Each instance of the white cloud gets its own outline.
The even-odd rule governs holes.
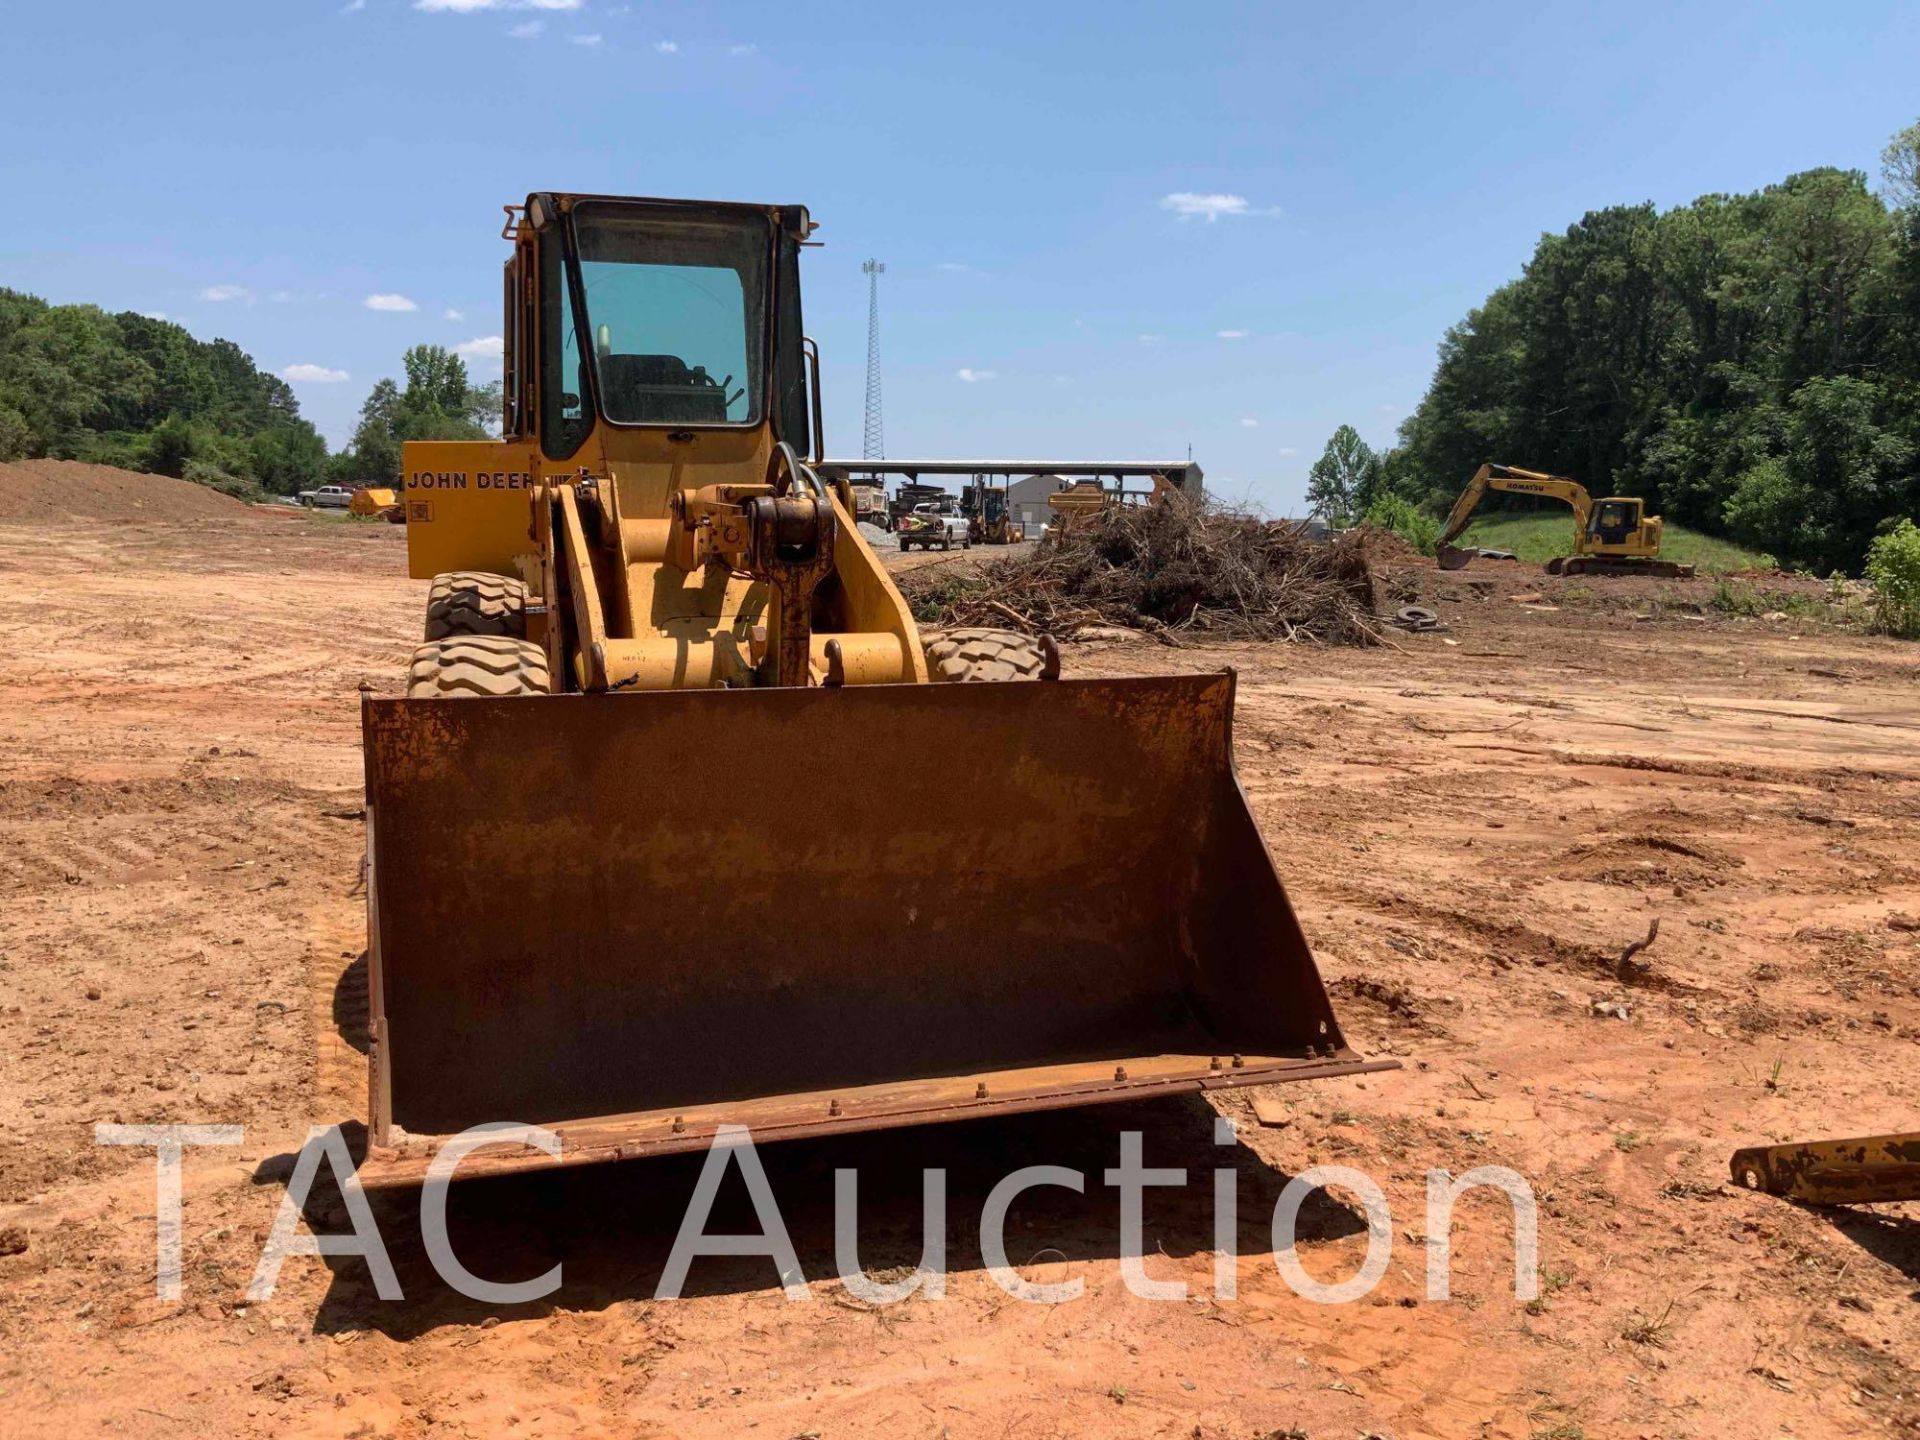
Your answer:
[[[501,361],[504,354],[503,336],[495,335],[477,338],[458,344],[453,347],[456,354],[468,359],[495,362]]]
[[[456,308],[448,307],[443,312],[443,319],[452,322],[464,321],[464,312]]]
[[[967,264],[958,262],[940,262],[935,264],[934,268],[938,271],[949,273],[974,273],[973,267]]]
[[[756,44],[750,43],[729,45],[728,54],[732,56],[743,56],[756,53],[758,48]]]
[[[1219,339],[1224,340],[1237,340],[1247,338],[1251,333],[1245,329],[1223,329],[1216,332]]]
[[[963,367],[956,372],[957,378],[966,383],[977,383],[991,381],[997,378],[997,372],[990,369],[975,369]]]
[[[1246,197],[1229,193],[1174,192],[1165,196],[1158,202],[1161,209],[1173,212],[1184,220],[1198,216],[1212,222],[1223,216],[1240,217],[1256,214],[1277,214],[1277,207],[1259,211],[1252,209]]]
[[[281,376],[288,381],[312,383],[337,383],[349,380],[351,375],[346,371],[309,363],[294,363],[283,369]]]
[[[653,47],[656,52],[669,55],[678,53],[679,47],[677,42],[670,40],[662,40],[655,42]]]
[[[1158,345],[1163,337],[1157,334],[1143,333],[1136,337],[1140,344],[1149,346]]]
[[[138,312],[145,317],[157,321],[164,321],[168,319],[168,315],[165,311],[157,310]]]
[[[1251,417],[1243,417],[1238,421],[1242,427],[1249,428],[1259,428],[1260,422],[1257,418]]]
[[[510,38],[521,39],[530,39],[537,38],[545,30],[545,21],[536,19],[511,26],[507,33]]]
[[[390,293],[375,293],[367,296],[363,302],[366,309],[382,312],[404,313],[418,311],[418,305],[411,299],[403,295]]]
[[[1278,452],[1282,456],[1293,456],[1299,453],[1297,447],[1281,447]]]
[[[205,287],[199,293],[198,298],[205,301],[218,303],[236,301],[251,301],[252,293],[244,287],[236,284],[225,283]]]
[[[602,36],[597,33],[588,33],[586,34],[577,34],[570,37],[572,44],[583,47],[598,47],[602,42]]]
[[[343,7],[341,13],[346,14],[354,13],[364,9],[366,5],[366,0],[351,0],[348,4]]]

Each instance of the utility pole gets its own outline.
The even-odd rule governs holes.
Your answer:
[[[885,264],[870,258],[861,267],[870,280],[870,296],[863,446],[862,459],[884,460],[884,440],[882,419],[881,380],[879,362],[878,276],[885,271]]]

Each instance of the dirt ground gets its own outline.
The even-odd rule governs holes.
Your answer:
[[[523,1279],[563,1262],[564,1286],[549,1302],[496,1308],[463,1299],[433,1276],[406,1196],[373,1199],[406,1299],[380,1302],[359,1258],[291,1258],[269,1302],[242,1298],[307,1126],[363,1116],[358,685],[396,690],[425,589],[402,578],[403,534],[386,526],[248,513],[208,526],[0,528],[12,618],[0,682],[0,1253],[0,1409],[8,1435],[547,1435],[839,1437],[1826,1437],[1920,1430],[1920,1205],[1817,1212],[1729,1186],[1726,1156],[1741,1143],[1915,1128],[1920,1112],[1920,650],[1794,619],[1725,621],[1697,602],[1578,601],[1514,569],[1404,579],[1451,627],[1368,651],[1111,643],[1067,647],[1070,674],[1238,668],[1238,769],[1355,1045],[1403,1071],[1225,1095],[1243,1143],[1216,1147],[1209,1103],[1190,1098],[763,1149],[812,1297],[790,1302],[764,1259],[698,1260],[684,1300],[651,1299],[699,1163],[661,1160],[455,1187],[454,1242],[488,1278]],[[1397,1248],[1370,1300],[1324,1307],[1295,1296],[1275,1270],[1266,1219],[1289,1176],[1331,1162],[1370,1173],[1390,1199]],[[862,1261],[878,1272],[919,1258],[921,1167],[948,1169],[948,1297],[871,1310],[833,1282],[832,1171],[859,1166]],[[1423,1235],[1426,1172],[1486,1164],[1525,1175],[1540,1199],[1541,1299],[1514,1300],[1507,1202],[1485,1191],[1459,1202],[1452,1299],[1427,1299]],[[244,1143],[186,1156],[184,1301],[154,1299],[152,1152],[95,1146],[100,1121],[239,1123]],[[985,1191],[1014,1167],[1045,1162],[1088,1172],[1086,1195],[1039,1189],[1016,1207],[1008,1246],[1029,1280],[1084,1279],[1083,1297],[1054,1307],[1013,1302],[984,1273],[976,1233]],[[1137,1300],[1120,1283],[1110,1167],[1125,1129],[1143,1131],[1147,1164],[1187,1167],[1197,1183],[1147,1192],[1147,1273],[1190,1284],[1186,1303]],[[1343,1193],[1303,1211],[1300,1260],[1322,1280],[1353,1274],[1367,1237]],[[1238,1299],[1214,1299],[1211,1186],[1224,1155],[1240,1190]],[[1628,984],[1613,978],[1618,951],[1658,918],[1661,934]],[[716,1228],[752,1228],[733,1181]],[[337,1200],[309,1207],[317,1228],[345,1229]],[[1256,1124],[1256,1098],[1289,1123]]]

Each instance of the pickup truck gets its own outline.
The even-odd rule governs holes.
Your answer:
[[[299,492],[298,498],[301,504],[310,508],[346,508],[351,504],[353,489],[337,485],[326,485],[313,490]]]
[[[927,550],[937,547],[949,551],[957,540],[963,548],[970,548],[968,522],[955,501],[950,498],[944,501],[919,503],[897,521],[897,530],[901,552],[909,551],[916,544]]]

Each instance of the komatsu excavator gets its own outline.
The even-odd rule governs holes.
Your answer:
[[[1644,501],[1634,497],[1607,497],[1595,502],[1584,487],[1572,479],[1497,464],[1482,464],[1456,501],[1435,547],[1440,568],[1452,571],[1466,566],[1477,552],[1454,547],[1488,490],[1545,496],[1563,501],[1573,508],[1575,524],[1573,554],[1548,560],[1544,568],[1548,574],[1646,575],[1670,578],[1691,577],[1695,567],[1659,559],[1663,519],[1644,514]]]
[[[472,1155],[460,1175],[704,1149],[727,1124],[784,1139],[1391,1068],[1350,1050],[1231,764],[1232,673],[1061,680],[1052,646],[1004,632],[924,634],[855,523],[846,484],[820,480],[818,356],[802,331],[799,254],[815,228],[805,208],[538,193],[507,211],[503,436],[496,441],[407,443],[403,463],[410,574],[432,584],[404,698],[362,695],[369,859],[371,1110],[364,1185],[416,1185],[445,1137],[489,1121],[541,1125],[559,1136],[561,1156],[514,1143]],[[928,754],[970,783],[926,786]]]

